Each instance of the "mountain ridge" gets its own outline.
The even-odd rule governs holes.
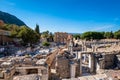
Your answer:
[[[1,19],[4,23],[9,24],[15,24],[19,26],[27,25],[24,23],[24,22],[15,16],[11,14],[6,12],[0,11],[0,21]]]

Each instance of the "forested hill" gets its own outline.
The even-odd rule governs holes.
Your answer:
[[[4,21],[4,23],[9,24],[15,24],[19,26],[26,25],[26,24],[15,16],[5,12],[0,11],[0,20]]]

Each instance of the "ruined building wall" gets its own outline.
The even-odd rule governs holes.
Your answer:
[[[115,55],[113,54],[108,54],[104,56],[105,58],[105,68],[108,68],[114,65],[115,57]]]
[[[70,69],[69,60],[64,57],[58,57],[57,63],[58,65],[56,72],[58,73],[60,77],[65,78],[69,78],[70,76]]]
[[[80,64],[79,60],[76,64],[77,64],[76,67],[76,73],[75,77],[78,77],[80,74],[80,66],[79,62]]]
[[[102,69],[110,68],[114,65],[115,59],[115,55],[113,54],[104,54],[106,55],[102,55],[102,58],[98,60],[98,65],[99,63],[100,69]]]
[[[67,43],[67,41],[68,33],[60,32],[56,32],[54,36],[54,42],[59,43]]]

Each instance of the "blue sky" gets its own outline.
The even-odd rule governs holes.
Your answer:
[[[6,12],[10,13],[16,16],[26,23],[28,26],[34,29],[37,22],[37,24],[39,24],[41,31],[41,32],[44,31],[48,30],[52,32],[57,32],[57,31],[61,32],[80,33],[87,31],[115,31],[120,29],[120,0],[0,0],[0,10]]]

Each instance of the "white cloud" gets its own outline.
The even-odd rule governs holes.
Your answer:
[[[100,31],[109,29],[115,27],[115,25],[106,25],[102,26],[99,26],[91,30],[96,31]]]

